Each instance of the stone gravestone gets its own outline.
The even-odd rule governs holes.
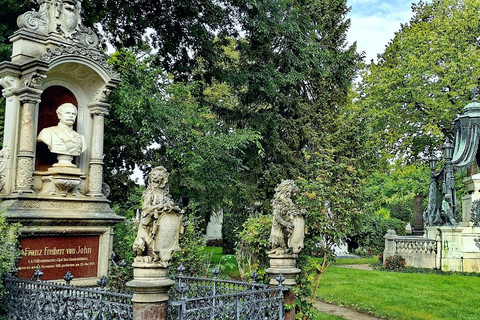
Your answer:
[[[413,199],[413,235],[423,235],[424,222],[423,219],[423,196],[419,195],[415,195]]]
[[[220,209],[213,211],[211,215],[210,220],[207,225],[206,232],[206,240],[220,240],[222,239],[222,235],[223,213],[223,209]]]
[[[20,223],[23,227],[20,241],[24,254],[19,263],[19,277],[30,278],[35,268],[40,267],[45,273],[43,280],[61,279],[67,271],[71,271],[76,279],[77,284],[94,284],[97,278],[107,273],[112,249],[113,226],[124,219],[113,212],[106,197],[107,187],[103,182],[103,160],[104,118],[108,113],[107,98],[110,92],[119,82],[119,76],[108,64],[105,56],[100,50],[98,36],[90,29],[83,25],[81,15],[81,0],[38,0],[39,9],[23,13],[17,20],[19,28],[9,40],[14,44],[11,60],[0,63],[0,81],[6,101],[5,124],[3,148],[0,152],[0,193],[8,221]]]

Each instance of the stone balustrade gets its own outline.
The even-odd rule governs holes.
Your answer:
[[[437,245],[436,240],[432,239],[421,239],[410,237],[408,238],[400,238],[395,240],[396,252],[401,255],[402,254],[413,254],[417,253],[422,254],[436,254],[437,250]]]
[[[407,266],[423,268],[436,268],[439,264],[439,249],[440,245],[438,244],[436,239],[432,239],[420,237],[408,236],[397,236],[393,230],[389,230],[387,234],[384,236],[385,240],[385,249],[383,255],[384,260],[389,257],[396,255],[401,255],[406,261]]]

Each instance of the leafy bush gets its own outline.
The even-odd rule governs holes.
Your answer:
[[[238,267],[241,276],[244,280],[248,274],[255,270],[260,270],[266,268],[268,261],[267,251],[270,249],[269,243],[270,233],[272,225],[272,217],[263,215],[249,216],[243,225],[243,229],[239,235],[239,240],[236,252]]]
[[[365,213],[358,216],[350,226],[348,236],[349,234],[349,239],[347,241],[350,250],[362,256],[369,256],[377,254],[383,251],[385,242],[384,236],[389,229],[395,230],[398,235],[405,235],[405,222],[392,218],[387,219],[374,213],[372,214]]]
[[[404,258],[402,256],[398,255],[394,255],[385,259],[383,266],[383,267],[386,270],[396,271],[407,268],[406,267],[406,262]]]
[[[174,254],[170,268],[171,273],[176,273],[176,269],[182,264],[186,268],[186,272],[191,275],[199,275],[197,276],[205,275],[207,271],[207,256],[204,250],[204,242],[203,235],[198,228],[198,221],[193,213],[185,217],[184,218],[184,232],[180,235],[180,239],[179,243],[181,251]]]
[[[19,229],[19,225],[15,224],[11,224],[7,222],[4,214],[0,212],[0,276],[4,275],[10,271],[14,265],[17,259],[20,258],[20,253],[18,239]],[[0,281],[0,302],[5,292],[3,281]],[[5,314],[4,305],[0,303],[0,318]]]
[[[248,214],[245,212],[239,212],[235,213],[228,211],[224,211],[224,217],[222,227],[222,234],[224,235],[222,244],[223,254],[235,254],[237,245],[240,241],[239,234],[242,229],[243,224],[247,218]]]

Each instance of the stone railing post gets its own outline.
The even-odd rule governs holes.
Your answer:
[[[104,118],[108,113],[108,103],[97,102],[88,105],[90,113],[93,118],[92,136],[91,155],[91,159],[89,165],[89,176],[88,191],[87,195],[93,197],[103,197],[102,190],[103,177],[104,137]]]
[[[396,254],[396,243],[397,235],[395,231],[396,230],[388,230],[384,237],[385,239],[385,247],[383,255],[383,262],[387,258]]]
[[[24,87],[18,91],[19,100],[21,104],[20,123],[19,146],[17,157],[15,192],[20,193],[33,193],[34,154],[36,138],[35,129],[35,111],[40,99],[41,91],[34,88]]]

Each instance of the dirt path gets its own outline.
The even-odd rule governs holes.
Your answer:
[[[314,305],[317,310],[333,315],[340,317],[347,320],[374,320],[383,319],[377,317],[365,314],[352,309],[337,306],[337,305],[326,303],[315,299]]]

